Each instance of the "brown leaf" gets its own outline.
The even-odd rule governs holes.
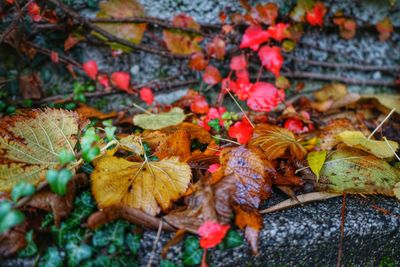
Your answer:
[[[154,154],[160,159],[169,158],[169,157],[178,156],[181,161],[185,161],[186,159],[190,158],[191,154],[190,148],[191,144],[189,137],[189,133],[184,129],[180,129],[172,134],[168,136],[168,138],[159,145],[156,149]]]
[[[13,228],[7,232],[3,234],[0,235],[0,257],[7,257],[12,255],[19,251],[21,249],[25,247],[27,243],[25,238],[26,230],[26,225],[22,225],[24,226],[18,226]]]
[[[36,72],[34,72],[30,74],[21,74],[19,77],[19,86],[23,99],[40,99],[43,95],[41,88],[42,88],[42,82],[40,78],[40,75]]]
[[[356,130],[356,127],[347,119],[335,119],[330,121],[327,125],[322,128],[321,129],[318,137],[319,137],[320,140],[319,145],[319,149],[329,151],[333,149],[340,142],[337,138],[336,140],[336,135],[344,131],[349,130],[349,131]]]
[[[213,140],[211,137],[210,133],[200,126],[199,125],[187,122],[183,122],[179,124],[171,126],[161,129],[162,133],[170,134],[178,130],[178,129],[182,129],[186,130],[189,134],[189,137],[191,141],[196,140],[203,144],[209,144]]]
[[[254,128],[253,140],[250,140],[250,147],[260,147],[263,151],[268,160],[272,160],[286,156],[291,157],[289,158],[303,159],[307,153],[303,146],[297,141],[293,133],[287,129],[276,126],[265,124],[261,124]]]
[[[82,116],[86,118],[92,119],[93,118],[97,118],[101,120],[104,120],[116,117],[117,116],[117,112],[113,111],[109,113],[104,113],[92,107],[82,104],[80,104],[78,108],[75,111],[79,113]]]

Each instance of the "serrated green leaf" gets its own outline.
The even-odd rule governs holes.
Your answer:
[[[323,166],[326,159],[327,153],[326,151],[313,151],[308,154],[307,157],[308,164],[313,173],[316,175],[317,181],[318,183],[320,172]]]
[[[364,151],[348,147],[340,147],[339,149],[333,152],[326,161],[320,173],[320,179],[316,186],[319,191],[325,191],[335,193],[350,193],[373,194],[380,194],[390,196],[394,196],[393,190],[395,186],[400,180],[399,172],[384,160],[378,158]]]
[[[28,183],[24,181],[21,181],[21,182],[15,185],[12,190],[11,195],[13,201],[16,202],[22,197],[29,196],[35,193],[35,187],[31,184]]]
[[[119,248],[123,246],[124,242],[125,233],[126,227],[129,225],[124,221],[118,220],[118,221],[108,224],[107,224],[100,228],[95,230],[95,231],[92,238],[92,242],[95,247],[104,247],[109,245],[112,244],[118,247]]]
[[[27,112],[21,112],[14,116],[8,117],[3,117],[0,121],[0,191],[5,192],[11,191],[12,187],[21,181],[25,181],[36,186],[44,177],[48,169],[55,168],[59,163],[59,154],[64,148],[74,154],[74,148],[77,141],[77,136],[80,129],[87,123],[81,119],[77,113],[63,110],[53,109],[47,109],[45,110],[34,110]]]
[[[153,114],[141,114],[134,116],[133,121],[134,125],[138,126],[144,129],[155,130],[160,129],[165,127],[179,124],[185,120],[186,116],[181,108],[176,107],[165,113]]]
[[[86,244],[82,244],[78,245],[74,243],[68,243],[66,247],[68,263],[68,266],[78,266],[82,261],[91,257],[93,252],[92,253],[92,248]]]
[[[135,255],[138,251],[140,247],[141,237],[141,235],[139,234],[135,234],[129,233],[126,235],[125,242],[130,251]]]

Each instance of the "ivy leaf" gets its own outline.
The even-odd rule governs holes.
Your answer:
[[[59,163],[59,153],[66,148],[69,152],[74,153],[74,148],[77,141],[77,135],[79,131],[87,122],[82,120],[77,113],[63,110],[53,109],[46,109],[44,110],[35,110],[27,112],[21,112],[14,116],[9,117],[5,117],[0,120],[0,191],[7,192],[11,191],[11,188],[23,180],[36,186],[44,177],[48,169],[55,168]]]
[[[24,181],[22,181],[13,187],[11,194],[12,199],[15,203],[16,202],[22,197],[29,196],[35,193],[35,187],[31,184],[28,183]]]
[[[33,230],[31,230],[25,234],[25,239],[27,243],[27,244],[18,254],[19,257],[31,257],[38,253],[38,248],[36,244],[33,239]]]
[[[155,215],[160,212],[160,208],[165,211],[172,205],[172,201],[177,200],[186,190],[189,184],[191,177],[191,171],[189,165],[178,161],[178,158],[165,159],[158,162],[134,162],[128,161],[122,158],[112,157],[104,157],[95,162],[95,171],[91,174],[92,184],[92,191],[97,203],[100,208],[104,208],[116,205],[124,205],[142,210],[151,215]]]
[[[107,267],[112,266],[111,263],[111,261],[109,257],[105,255],[97,255],[95,259],[91,260],[85,262],[83,266],[86,267]]]
[[[135,255],[136,255],[140,247],[141,237],[141,235],[139,234],[135,234],[129,233],[126,235],[125,242],[130,251]]]
[[[92,253],[92,248],[88,245],[83,243],[83,244],[78,245],[74,243],[68,243],[66,247],[66,249],[68,257],[67,256],[68,262],[68,266],[78,266],[82,261],[91,257],[93,252]]]
[[[110,245],[114,245],[119,248],[121,248],[124,244],[125,231],[128,224],[125,221],[119,220],[112,223],[105,225],[102,227],[98,229],[96,229],[93,235],[92,242],[95,247],[105,247]]]
[[[160,263],[160,267],[177,267],[179,266],[170,261],[166,259],[161,259]]]
[[[366,137],[362,132],[358,131],[344,131],[337,136],[339,140],[343,142],[347,145],[363,150],[372,154],[380,158],[390,158],[394,156],[394,152],[399,148],[399,144],[397,142],[388,140],[388,144],[384,141],[371,140]]]
[[[321,170],[326,159],[327,153],[326,151],[312,151],[314,152],[310,152],[307,156],[307,160],[310,167],[310,168],[316,176],[317,177],[317,181],[318,183],[320,170]]]
[[[49,247],[46,252],[40,260],[39,265],[39,266],[44,267],[64,267],[63,258],[59,250],[55,247]]]
[[[24,220],[24,215],[20,211],[12,209],[12,204],[8,201],[3,200],[0,204],[0,234],[7,232],[8,230],[17,225],[22,223]]]
[[[260,60],[265,68],[273,73],[276,77],[280,77],[280,70],[283,64],[283,59],[280,48],[276,46],[272,46],[272,47],[266,45],[261,48],[258,53]]]
[[[241,234],[237,231],[233,230],[229,230],[227,234],[223,240],[218,246],[218,248],[224,250],[234,248],[242,245],[244,240]]]
[[[144,114],[136,115],[133,120],[134,124],[144,129],[153,130],[157,130],[169,126],[175,125],[180,123],[184,121],[186,117],[183,110],[180,108],[175,107],[168,112],[156,114]]]
[[[203,254],[203,249],[200,248],[199,239],[193,236],[190,236],[185,239],[184,244],[183,261],[184,265],[190,266],[199,265],[201,262]]]
[[[258,146],[262,149],[269,160],[274,160],[274,159],[282,157],[289,151],[291,156],[297,159],[303,159],[307,153],[303,146],[297,141],[293,133],[287,129],[276,126],[269,125],[265,124],[259,124],[254,130],[254,136],[250,143],[251,146]]]

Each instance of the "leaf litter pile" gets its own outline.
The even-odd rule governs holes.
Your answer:
[[[88,239],[78,236],[96,228],[91,245],[105,247],[119,240],[96,240],[107,236],[107,231],[118,231],[123,236],[128,233],[127,238],[140,240],[140,227],[178,232],[163,250],[183,239],[185,233],[199,236],[200,259],[205,263],[205,251],[214,247],[236,232],[231,229],[236,227],[242,231],[254,254],[258,255],[258,236],[263,226],[262,214],[307,202],[324,199],[342,194],[377,194],[400,197],[400,174],[397,151],[399,147],[398,124],[400,100],[385,102],[386,98],[394,96],[377,95],[321,112],[317,109],[326,101],[303,98],[289,105],[280,112],[242,114],[243,118],[237,118],[239,125],[235,131],[235,136],[220,129],[217,136],[215,128],[208,131],[197,123],[201,118],[186,112],[187,108],[179,100],[173,107],[125,118],[131,126],[118,129],[119,119],[107,120],[90,121],[84,117],[86,110],[69,111],[57,109],[18,111],[16,115],[3,117],[0,122],[0,186],[4,200],[0,212],[1,239],[0,252],[5,256],[27,251],[32,244],[39,250],[35,243],[43,235],[59,245],[64,244],[71,265],[91,258],[97,251],[86,243]],[[260,212],[260,207],[277,189],[288,195],[288,200]],[[52,257],[63,259],[53,247],[55,251],[47,250],[44,261]],[[307,125],[309,129],[288,127],[287,120],[294,120],[296,124]],[[80,233],[69,234],[70,227],[79,227]],[[125,221],[138,225],[131,231]],[[138,243],[131,240],[134,252],[138,250]],[[113,221],[114,229],[103,227]],[[386,136],[395,136],[394,140],[388,140]]]

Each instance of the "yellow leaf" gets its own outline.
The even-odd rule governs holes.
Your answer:
[[[285,155],[288,150],[290,155],[290,156],[299,159],[303,159],[307,153],[305,149],[295,138],[294,134],[290,131],[284,128],[276,126],[264,124],[259,124],[254,130],[254,138],[250,142],[250,146],[257,146],[261,148],[264,152],[268,160],[273,160],[281,157]]]
[[[144,114],[136,115],[133,120],[134,124],[144,129],[157,130],[169,126],[175,125],[180,123],[185,120],[186,116],[181,108],[176,107],[165,113],[153,114]]]
[[[310,167],[310,168],[316,176],[318,183],[319,178],[319,174],[321,170],[326,159],[327,153],[326,151],[312,151],[314,152],[310,152],[307,156],[307,160]]]
[[[79,131],[87,122],[80,117],[77,113],[64,110],[50,109],[44,110],[35,110],[27,112],[22,112],[14,116],[3,118],[0,122],[0,192],[8,192],[16,184],[21,181],[25,181],[36,185],[43,179],[44,175],[48,169],[53,168],[59,164],[58,155],[61,150],[65,149],[74,154],[74,148],[77,142],[77,135]]]
[[[179,162],[177,158],[166,159],[158,162],[131,162],[122,158],[112,157],[104,157],[95,163],[95,169],[91,176],[92,182],[92,192],[97,203],[100,208],[104,208],[120,204],[139,209],[151,215],[157,215],[161,210],[165,211],[170,208],[172,202],[178,199],[187,189],[191,179],[191,170],[188,164]]]
[[[374,99],[379,102],[380,106],[377,107],[384,112],[388,112],[394,108],[396,108],[396,112],[400,115],[400,95],[386,94],[376,94],[372,95],[362,95],[362,99]]]
[[[355,147],[370,153],[380,158],[389,158],[394,156],[393,151],[396,151],[399,147],[398,143],[394,141],[388,141],[388,145],[385,141],[380,141],[367,139],[363,133],[358,131],[345,131],[339,134],[338,134],[337,138],[344,143],[349,146]]]
[[[129,135],[120,139],[120,144],[122,149],[132,152],[137,155],[139,156],[144,154],[143,146],[140,141],[141,137],[133,134],[132,134],[130,135]]]
[[[393,189],[393,192],[395,196],[399,201],[400,199],[400,182],[398,183],[396,183]],[[400,178],[400,173],[399,176]]]
[[[347,89],[345,85],[340,83],[334,83],[326,85],[319,90],[313,93],[313,95],[317,101],[325,101],[329,99],[336,100],[337,100],[347,95]]]

